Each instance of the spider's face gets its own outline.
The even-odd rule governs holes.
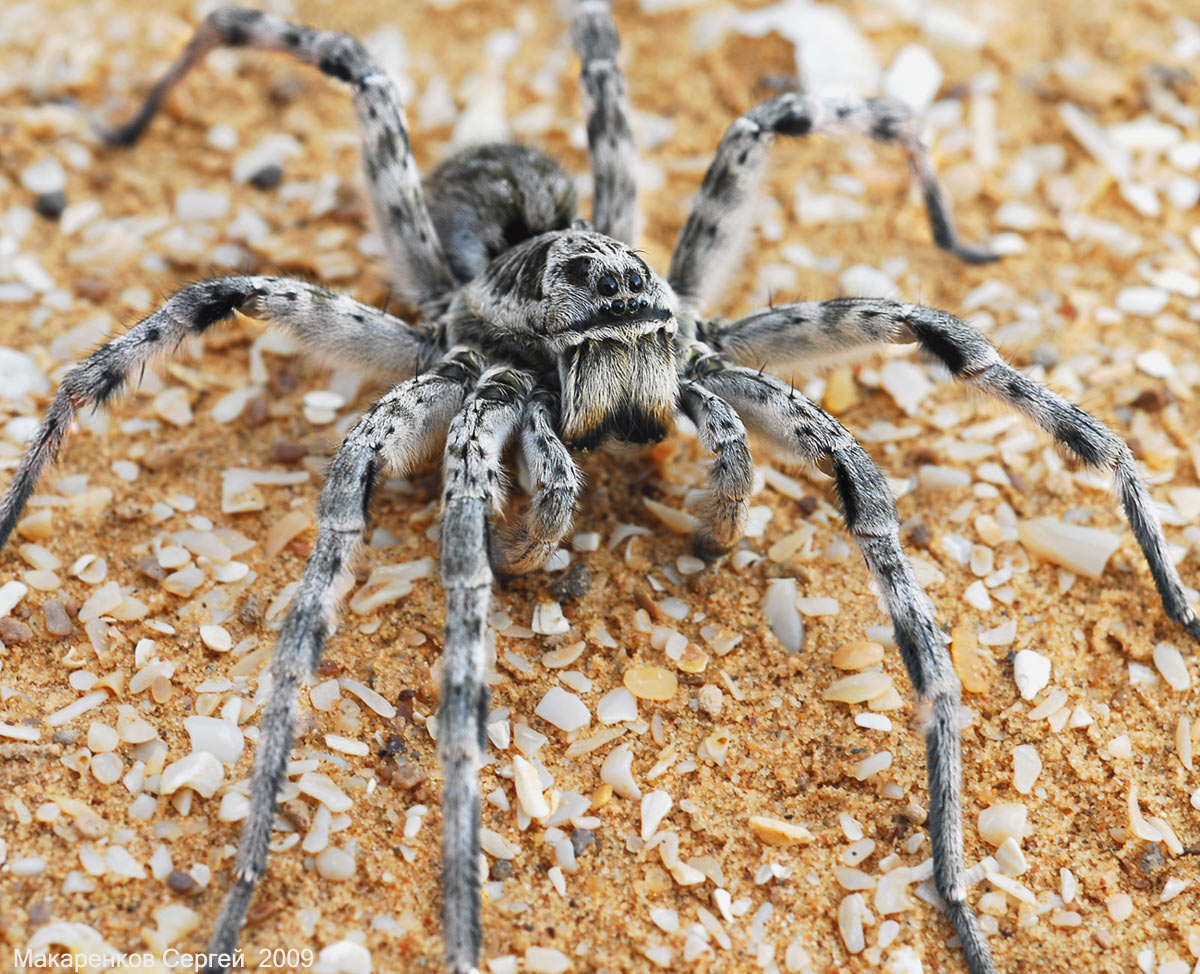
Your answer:
[[[615,239],[587,230],[549,232],[517,245],[493,261],[483,273],[464,288],[455,331],[459,340],[478,340],[556,371],[561,389],[560,434],[570,445],[586,450],[610,439],[636,443],[656,442],[671,430],[678,392],[674,355],[677,299],[668,284],[655,274],[637,252]]]
[[[601,340],[635,342],[662,329],[673,335],[676,329],[675,320],[676,299],[668,285],[652,271],[639,254],[620,242],[600,234],[587,231],[572,231],[560,235],[547,259],[544,279],[546,332],[560,351],[576,345]]]
[[[614,239],[591,232],[575,231],[563,234],[547,261],[544,284],[547,296],[544,325],[550,345],[556,350],[561,388],[560,433],[568,443],[585,450],[610,439],[632,443],[657,442],[671,430],[678,390],[672,342],[677,329],[675,296],[667,284],[652,271],[638,253]]]

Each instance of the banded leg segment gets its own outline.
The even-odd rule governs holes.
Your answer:
[[[613,20],[610,0],[577,0],[571,27],[573,45],[582,62],[580,88],[587,120],[586,124],[594,181],[593,224],[596,230],[631,245],[636,242],[638,211],[635,172],[637,157],[630,121],[631,113],[625,80],[616,62],[620,44],[618,32]]]
[[[409,376],[436,354],[422,333],[371,307],[304,282],[272,277],[226,277],[192,284],[175,293],[167,302],[124,334],[100,347],[64,377],[57,393],[0,504],[0,548],[5,543],[45,468],[55,459],[77,410],[106,403],[158,356],[174,349],[187,337],[205,332],[209,327],[239,311],[252,317],[272,319],[307,347],[338,360],[392,376]]]
[[[820,351],[894,342],[917,342],[924,351],[945,366],[956,379],[1015,408],[1052,437],[1054,441],[1085,466],[1111,472],[1123,508],[1152,575],[1169,618],[1200,640],[1200,619],[1188,603],[1186,591],[1168,553],[1166,540],[1146,484],[1126,443],[1100,421],[1010,365],[977,329],[945,311],[882,299],[847,298],[824,302],[781,306],[742,319],[712,336],[721,350],[743,364],[778,369]]]
[[[882,475],[866,452],[836,420],[775,377],[743,368],[726,366],[713,355],[694,364],[696,379],[735,408],[749,427],[780,448],[832,472],[846,525],[876,580],[893,623],[895,638],[918,698],[927,705],[931,716],[925,729],[930,798],[930,822],[935,882],[963,944],[971,974],[994,974],[996,968],[975,916],[966,900],[961,792],[962,770],[959,724],[960,685],[946,648],[946,637],[936,622],[934,608],[918,584],[898,539],[898,513]]]
[[[445,961],[450,974],[474,974],[482,946],[481,907],[481,810],[478,774],[486,748],[485,724],[488,708],[486,634],[486,622],[493,578],[488,556],[491,513],[498,512],[503,500],[502,452],[517,427],[534,382],[531,376],[510,368],[496,368],[484,373],[471,399],[451,425],[446,442],[441,550],[441,573],[446,595],[446,624],[443,656],[444,664],[438,720],[438,751],[443,771],[443,818],[442,911]]]
[[[733,122],[722,139],[672,256],[668,278],[677,294],[696,305],[716,294],[743,249],[753,216],[754,195],[762,179],[774,135],[804,136],[815,134],[868,136],[880,141],[897,143],[904,151],[922,192],[936,244],[969,263],[982,263],[995,259],[986,249],[962,242],[956,233],[927,148],[920,142],[918,121],[905,105],[885,98],[865,99],[835,97],[787,92],[754,107]]]
[[[708,497],[700,512],[700,526],[693,541],[697,554],[707,560],[715,560],[728,552],[744,533],[749,510],[748,499],[752,491],[754,469],[745,427],[735,410],[721,398],[696,382],[685,379],[680,384],[682,409],[696,427],[701,444],[715,454],[708,476]]]
[[[538,389],[527,402],[521,430],[522,455],[536,487],[527,514],[491,537],[491,563],[495,571],[511,575],[524,574],[542,567],[570,530],[573,522],[577,499],[582,488],[582,475],[569,451],[556,434],[553,396],[546,390]]]
[[[296,25],[260,11],[228,7],[213,11],[199,27],[183,52],[153,87],[142,106],[129,121],[113,129],[100,128],[101,137],[110,145],[129,146],[136,142],[160,108],[168,94],[208,52],[220,46],[243,47],[286,53],[352,86],[353,98],[363,136],[363,163],[374,208],[396,277],[395,287],[412,300],[423,306],[450,290],[453,285],[443,250],[430,218],[412,151],[407,121],[395,87],[359,41],[347,35]]]
[[[784,304],[760,310],[726,325],[707,328],[705,340],[726,357],[746,367],[764,368],[779,374],[798,366],[812,366],[824,358],[840,355],[883,343],[915,341],[915,337],[892,315],[882,309],[896,303],[863,298],[845,298],[825,301]]]
[[[262,720],[250,788],[250,813],[242,832],[233,885],[225,899],[209,948],[210,955],[232,955],[257,883],[265,873],[277,794],[284,781],[293,741],[300,685],[314,674],[326,641],[335,629],[339,582],[346,577],[364,532],[371,491],[381,469],[389,465],[405,473],[430,452],[440,440],[480,367],[476,353],[460,350],[425,374],[395,387],[363,416],[344,442],[329,469],[318,506],[318,538],[282,628],[270,668],[271,690]]]

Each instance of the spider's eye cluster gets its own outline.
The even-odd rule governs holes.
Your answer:
[[[611,297],[617,293],[618,287],[616,280],[610,275],[603,275],[597,282],[597,288],[600,294],[605,297]]]
[[[605,310],[617,316],[628,314],[632,315],[645,310],[648,306],[648,301],[644,298],[639,299],[635,298],[631,298],[627,301],[619,299],[608,303],[604,306]]]

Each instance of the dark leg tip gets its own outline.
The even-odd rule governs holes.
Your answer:
[[[729,553],[732,546],[719,544],[709,536],[698,533],[693,537],[692,548],[694,554],[710,565],[716,563]]]
[[[966,263],[976,265],[983,265],[995,262],[999,259],[998,255],[981,246],[960,244],[947,249],[955,256]]]

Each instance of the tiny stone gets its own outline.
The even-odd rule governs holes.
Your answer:
[[[22,186],[31,193],[42,195],[64,191],[66,184],[66,174],[60,162],[52,156],[47,156],[25,169],[20,175],[20,181]]]
[[[33,636],[33,631],[27,624],[20,620],[8,616],[0,620],[0,641],[6,644],[21,643],[29,641]]]
[[[34,210],[41,216],[50,220],[58,220],[66,206],[66,195],[60,190],[50,192],[39,194],[34,200]]]
[[[570,839],[575,856],[581,856],[590,846],[596,842],[596,836],[594,832],[588,829],[582,828],[577,828],[573,830]]]
[[[555,598],[561,602],[569,602],[581,598],[587,594],[592,584],[591,570],[585,562],[576,561],[554,585],[551,591]]]
[[[338,881],[346,880],[353,876],[355,869],[355,861],[352,855],[341,849],[331,847],[326,849],[316,857],[316,870],[323,878]]]
[[[265,191],[276,188],[282,180],[284,172],[282,165],[278,163],[268,163],[251,175],[248,181],[250,185],[257,189]]]
[[[196,883],[192,876],[186,872],[179,870],[173,870],[168,874],[166,882],[169,888],[174,892],[178,894],[186,894],[191,892],[196,889]]]

